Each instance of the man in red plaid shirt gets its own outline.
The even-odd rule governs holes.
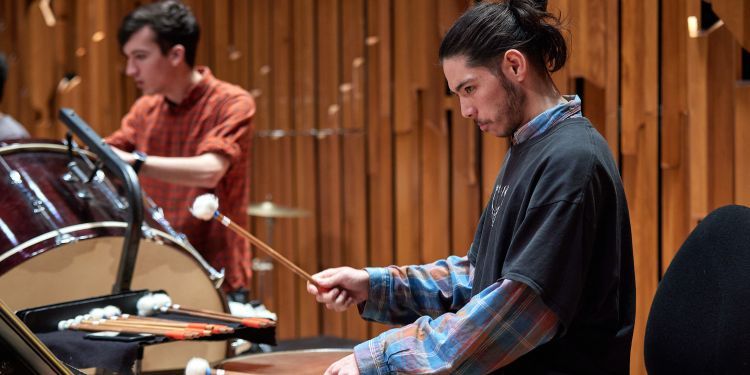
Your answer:
[[[225,268],[226,278],[223,289],[238,300],[245,296],[251,274],[249,245],[246,240],[227,230],[214,221],[203,221],[193,218],[187,209],[196,196],[213,192],[223,203],[222,212],[243,227],[247,224],[248,186],[248,157],[255,104],[250,94],[241,88],[216,79],[208,68],[194,65],[200,28],[188,7],[177,1],[168,0],[142,6],[125,17],[118,33],[119,42],[127,59],[126,74],[134,79],[137,86],[143,93],[122,121],[121,128],[106,139],[117,154],[136,169],[143,189],[164,211],[164,215],[176,230],[185,234],[193,245],[214,268]]]

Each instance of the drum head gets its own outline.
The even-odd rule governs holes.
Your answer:
[[[233,358],[223,361],[219,367],[229,371],[234,371],[242,373],[263,374],[284,374],[307,375],[318,375],[323,374],[328,367],[335,362],[351,354],[354,351],[346,349],[318,349],[310,350],[290,351],[249,355]]]

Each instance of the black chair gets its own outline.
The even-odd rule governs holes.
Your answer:
[[[658,287],[650,310],[645,333],[644,351],[646,367],[650,375],[673,374],[750,374],[750,208],[741,206],[725,206],[712,212],[693,230],[672,261]]]

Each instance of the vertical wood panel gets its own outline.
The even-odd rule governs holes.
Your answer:
[[[607,35],[605,44],[606,54],[606,82],[604,87],[605,91],[605,130],[604,135],[616,160],[617,160],[620,154],[620,130],[619,113],[620,73],[619,69],[620,55],[620,35],[619,0],[607,0],[606,21],[606,31]]]
[[[481,203],[482,199],[480,182],[479,143],[479,130],[470,119],[464,119],[461,114],[458,98],[450,95],[443,77],[440,81],[441,87],[436,88],[444,97],[444,103],[442,111],[445,121],[449,121],[450,147],[450,203],[451,216],[450,228],[451,238],[450,249],[451,253],[460,256],[465,256],[471,244],[481,211]],[[438,9],[439,17],[440,36],[444,35],[452,24],[467,8],[467,2],[462,0],[440,2]]]
[[[292,128],[293,109],[291,105],[292,99],[292,61],[291,30],[288,26],[291,18],[291,0],[274,0],[272,11],[272,29],[273,27],[271,77],[273,84],[273,99],[272,110],[274,114],[273,129],[288,131]],[[279,339],[290,338],[299,336],[299,321],[298,296],[302,289],[303,281],[288,269],[276,266],[275,289],[279,303],[276,311],[283,324],[279,324],[277,332]],[[273,181],[273,200],[287,206],[293,206],[292,177],[290,172],[294,170],[293,161],[292,140],[287,137],[278,139],[273,142],[270,154],[275,162],[271,177]],[[294,262],[299,263],[294,245],[296,241],[291,219],[276,220],[274,242],[277,250]]]
[[[736,79],[737,66],[740,58],[738,46],[728,28],[722,27],[709,35],[708,62],[708,111],[710,115],[708,180],[709,178],[709,210],[733,203],[734,199],[734,141],[734,83]]]
[[[367,5],[367,31],[365,67],[367,72],[366,83],[367,104],[366,108],[367,122],[366,136],[367,140],[368,198],[368,242],[369,266],[386,266],[394,263],[394,239],[393,210],[394,202],[393,189],[393,155],[392,134],[393,130],[392,93],[391,81],[393,76],[392,61],[392,18],[391,14],[392,4],[391,0],[368,0]],[[377,324],[371,324],[369,329],[371,337],[383,331],[388,327]]]
[[[636,300],[636,318],[631,355],[631,374],[646,374],[643,362],[643,335],[648,313],[658,279],[658,143],[658,18],[659,10],[658,3],[633,0],[623,0],[622,5],[622,79],[621,83],[622,111],[622,175],[630,209],[637,291]]]
[[[418,126],[422,129],[421,140],[422,144],[419,164],[421,165],[421,192],[422,240],[422,248],[421,263],[427,263],[447,257],[450,253],[450,207],[447,203],[450,197],[450,146],[447,122],[442,109],[444,93],[443,74],[436,62],[436,57],[441,39],[437,8],[431,0],[414,0],[414,14],[420,14],[419,18],[424,21],[413,30],[414,39],[414,55],[411,62],[415,70],[415,87],[418,91],[418,122]]]
[[[343,138],[343,182],[345,187],[343,197],[343,213],[344,217],[343,234],[344,264],[357,268],[367,267],[367,217],[366,213],[367,203],[364,115],[362,108],[364,100],[364,74],[365,10],[364,0],[348,0],[343,2],[341,11],[343,36],[342,61],[341,65],[344,83],[341,91],[343,122],[342,127],[345,131]],[[365,340],[368,336],[368,326],[359,316],[357,309],[349,309],[346,314],[346,338]]]
[[[734,118],[734,129],[735,133],[734,142],[734,158],[735,162],[734,167],[737,176],[734,187],[735,203],[750,206],[750,84],[746,81],[735,87],[734,96],[735,109]]]
[[[420,168],[419,163],[421,130],[418,121],[419,107],[417,89],[414,85],[414,70],[424,68],[414,66],[412,62],[414,50],[414,30],[424,26],[421,17],[411,17],[416,10],[412,1],[394,1],[394,35],[398,35],[394,42],[394,121],[395,139],[394,143],[395,161],[395,208],[396,264],[416,264],[420,262],[421,236],[420,229],[421,225]]]
[[[293,4],[294,45],[294,129],[300,132],[308,132],[315,128],[316,109],[315,104],[315,64],[310,62],[315,61],[314,16],[314,3],[308,0],[295,0]],[[315,141],[312,137],[302,136],[294,138],[295,156],[295,205],[312,213],[317,211],[318,182],[316,171],[317,163]],[[320,251],[318,247],[318,223],[316,214],[309,217],[296,219],[297,242],[295,246],[300,260],[300,267],[311,273],[319,272],[320,268],[318,262]],[[316,301],[303,291],[299,294],[300,320],[300,337],[317,336],[320,332],[320,309]]]
[[[270,47],[270,36],[272,32],[270,24],[272,0],[252,1],[251,10],[251,20],[252,60],[250,68],[253,84],[251,91],[254,95],[256,103],[256,114],[253,121],[256,131],[270,131],[274,113],[270,110],[273,96],[272,86],[269,73],[271,64]],[[270,174],[274,166],[267,161],[270,149],[271,140],[267,138],[257,138],[252,149],[251,168],[251,182],[253,186],[251,190],[251,200],[255,202],[263,201],[273,192],[271,183]],[[274,311],[278,309],[277,299],[274,293],[264,293],[269,290],[266,286],[273,282],[273,273],[253,271],[253,280],[254,298],[261,300],[265,305]],[[267,242],[272,240],[268,236],[268,224],[266,220],[255,218],[252,225],[255,233]],[[262,255],[258,250],[254,250],[254,256],[258,257]],[[261,282],[264,290],[261,290]]]
[[[707,215],[709,210],[708,192],[709,188],[708,173],[708,110],[707,106],[708,96],[707,68],[708,60],[708,42],[707,37],[701,36],[696,38],[688,38],[687,43],[687,72],[689,78],[686,85],[688,96],[689,120],[689,175],[690,189],[689,193],[690,209],[690,227],[694,228],[698,221]],[[696,17],[700,20],[700,0],[692,0],[687,3],[687,15]]]
[[[736,204],[750,206],[750,85],[747,81],[735,87],[735,135],[734,139],[735,145],[735,171],[736,175],[735,184],[735,190]]]
[[[661,206],[663,214],[661,232],[662,232],[661,271],[663,273],[689,232],[688,173],[687,132],[688,100],[684,84],[687,79],[687,53],[686,49],[687,33],[686,22],[687,14],[685,2],[677,2],[669,12],[662,12],[662,59],[661,63],[662,77],[662,95],[661,165],[662,183]]]
[[[326,136],[319,141],[320,205],[321,269],[343,265],[342,232],[343,228],[341,170],[341,147],[340,136]],[[341,119],[339,99],[340,70],[340,26],[339,22],[340,6],[339,2],[334,0],[319,0],[317,13],[318,43],[318,128],[333,130],[341,129]],[[345,328],[342,314],[326,310],[323,314],[323,334],[343,337]]]

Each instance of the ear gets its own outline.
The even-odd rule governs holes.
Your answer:
[[[501,63],[501,69],[503,73],[510,80],[517,83],[520,83],[524,81],[528,75],[529,71],[528,61],[523,53],[515,49],[506,50]]]
[[[168,53],[168,58],[170,62],[174,67],[185,61],[185,48],[182,44],[177,44],[172,47]]]

